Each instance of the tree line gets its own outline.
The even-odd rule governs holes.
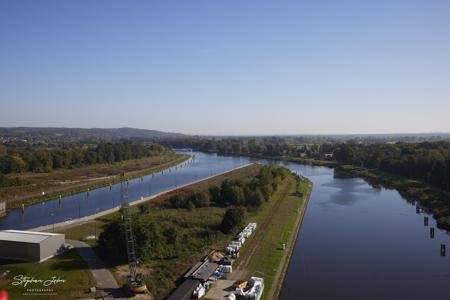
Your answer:
[[[220,186],[210,186],[207,190],[194,193],[180,193],[169,198],[167,203],[160,205],[166,209],[186,209],[191,210],[202,207],[217,206],[227,208],[218,227],[223,233],[230,233],[239,230],[246,220],[248,210],[255,210],[265,202],[269,200],[270,196],[276,191],[289,173],[287,169],[276,166],[264,166],[253,180],[246,182],[235,180],[224,180]],[[152,259],[163,259],[175,256],[186,250],[186,244],[181,245],[177,242],[189,240],[189,236],[182,236],[172,222],[158,223],[151,216],[148,206],[143,205],[133,215],[132,224],[138,251],[138,255],[142,261],[148,261]],[[107,255],[125,261],[126,255],[125,237],[123,220],[119,216],[106,224],[99,238],[99,249]]]
[[[222,182],[220,186],[210,186],[208,190],[195,193],[188,193],[184,192],[176,194],[170,198],[167,205],[172,208],[185,208],[189,209],[208,206],[212,205],[221,207],[234,206],[243,206],[251,209],[260,207],[264,202],[268,201],[273,192],[277,190],[287,175],[289,171],[283,168],[274,166],[264,166],[253,180],[246,182],[239,180],[233,180],[227,179]]]
[[[54,169],[60,169],[71,168],[99,163],[109,163],[118,162],[131,159],[136,159],[156,155],[168,150],[158,144],[147,144],[147,145],[128,142],[120,143],[102,143],[90,146],[80,145],[46,148],[28,146],[24,147],[8,147],[0,157],[0,172],[4,174],[17,173],[26,171],[37,172],[49,172]]]
[[[419,180],[448,191],[450,190],[450,141],[428,141],[415,143],[411,142],[371,143],[366,143],[355,141],[332,143],[327,142],[319,144],[298,144],[295,139],[287,137],[263,137],[221,138],[198,138],[189,138],[167,139],[161,143],[178,147],[186,147],[207,152],[213,152],[224,155],[245,155],[254,156],[298,158],[302,157],[317,160],[333,160],[340,163],[373,169]]]
[[[305,157],[317,159],[326,159],[328,153],[332,153],[335,147],[333,143],[313,143],[309,144],[301,143],[295,139],[282,137],[260,137],[238,138],[225,138],[221,139],[215,138],[190,138],[167,138],[160,141],[161,144],[176,148],[191,148],[200,151],[217,153],[223,155],[246,155],[255,156],[278,157],[284,156],[293,157]]]
[[[334,159],[340,163],[349,164],[365,168],[373,169],[415,179],[428,183],[448,191],[450,186],[450,142],[441,141],[441,142],[406,143],[384,144],[373,144],[369,145],[357,144],[338,144],[334,152]]]

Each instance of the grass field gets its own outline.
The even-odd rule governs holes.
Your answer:
[[[157,156],[134,160],[129,160],[111,164],[99,164],[71,169],[61,169],[46,173],[25,173],[20,175],[21,179],[29,184],[23,186],[0,188],[0,201],[6,201],[8,209],[18,208],[23,204],[26,206],[56,198],[60,195],[65,196],[85,191],[88,189],[94,189],[118,182],[120,174],[124,173],[127,178],[133,178],[153,173],[185,161],[189,157],[186,155],[177,155],[170,152],[161,156]],[[44,190],[45,195],[41,195]]]
[[[293,250],[293,242],[300,220],[306,208],[307,198],[312,187],[310,182],[306,182],[302,181],[299,186],[299,190],[303,193],[303,197],[296,194],[298,182],[291,176],[283,185],[281,189],[274,195],[268,205],[264,206],[260,213],[252,217],[251,221],[258,223],[258,228],[255,235],[243,246],[240,252],[240,257],[236,264],[239,270],[243,270],[243,276],[256,276],[263,277],[265,281],[265,289],[262,299],[273,299],[269,292],[273,284],[280,286],[287,266],[284,266],[284,259],[288,264],[289,252]],[[276,287],[273,294],[277,295],[277,289]],[[287,246],[283,251],[283,243]],[[281,268],[281,272],[276,272]],[[289,240],[292,245],[289,245]]]
[[[18,299],[62,299],[85,298],[92,298],[98,295],[86,293],[90,287],[95,285],[92,277],[86,265],[73,249],[68,252],[41,263],[0,261],[0,288],[8,291],[11,300]],[[37,280],[47,280],[53,277],[66,281],[46,286],[42,283],[30,283],[25,286],[21,285],[13,285],[13,281],[19,281],[13,277],[22,275],[32,277]],[[47,289],[51,291],[32,291],[36,289]],[[2,278],[2,274],[6,271],[10,272]],[[38,295],[29,295],[34,293]]]

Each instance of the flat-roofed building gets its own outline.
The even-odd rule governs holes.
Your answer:
[[[65,238],[64,234],[60,234],[43,232],[21,231],[15,230],[2,230],[0,233],[0,258],[4,259],[26,261],[34,261],[41,262],[54,256],[60,252],[64,248]]]

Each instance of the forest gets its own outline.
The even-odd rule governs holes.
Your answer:
[[[450,142],[439,142],[407,143],[362,145],[364,144],[337,144],[334,153],[334,159],[340,163],[349,164],[360,167],[377,170],[409,178],[416,179],[435,186],[447,191],[449,191],[450,171]]]
[[[137,159],[157,155],[165,151],[172,151],[158,144],[140,144],[128,142],[120,143],[102,143],[95,145],[77,145],[54,147],[49,148],[45,147],[38,147],[29,145],[25,146],[2,147],[0,150],[0,186],[7,186],[7,178],[4,174],[27,172],[49,172],[55,169],[63,169],[72,168],[99,163],[112,163],[132,159]]]

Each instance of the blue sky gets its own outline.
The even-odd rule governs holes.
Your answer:
[[[2,0],[0,6],[0,126],[133,127],[198,134],[307,134],[438,132],[450,132],[450,1],[416,0],[398,1],[212,1],[38,1]]]

